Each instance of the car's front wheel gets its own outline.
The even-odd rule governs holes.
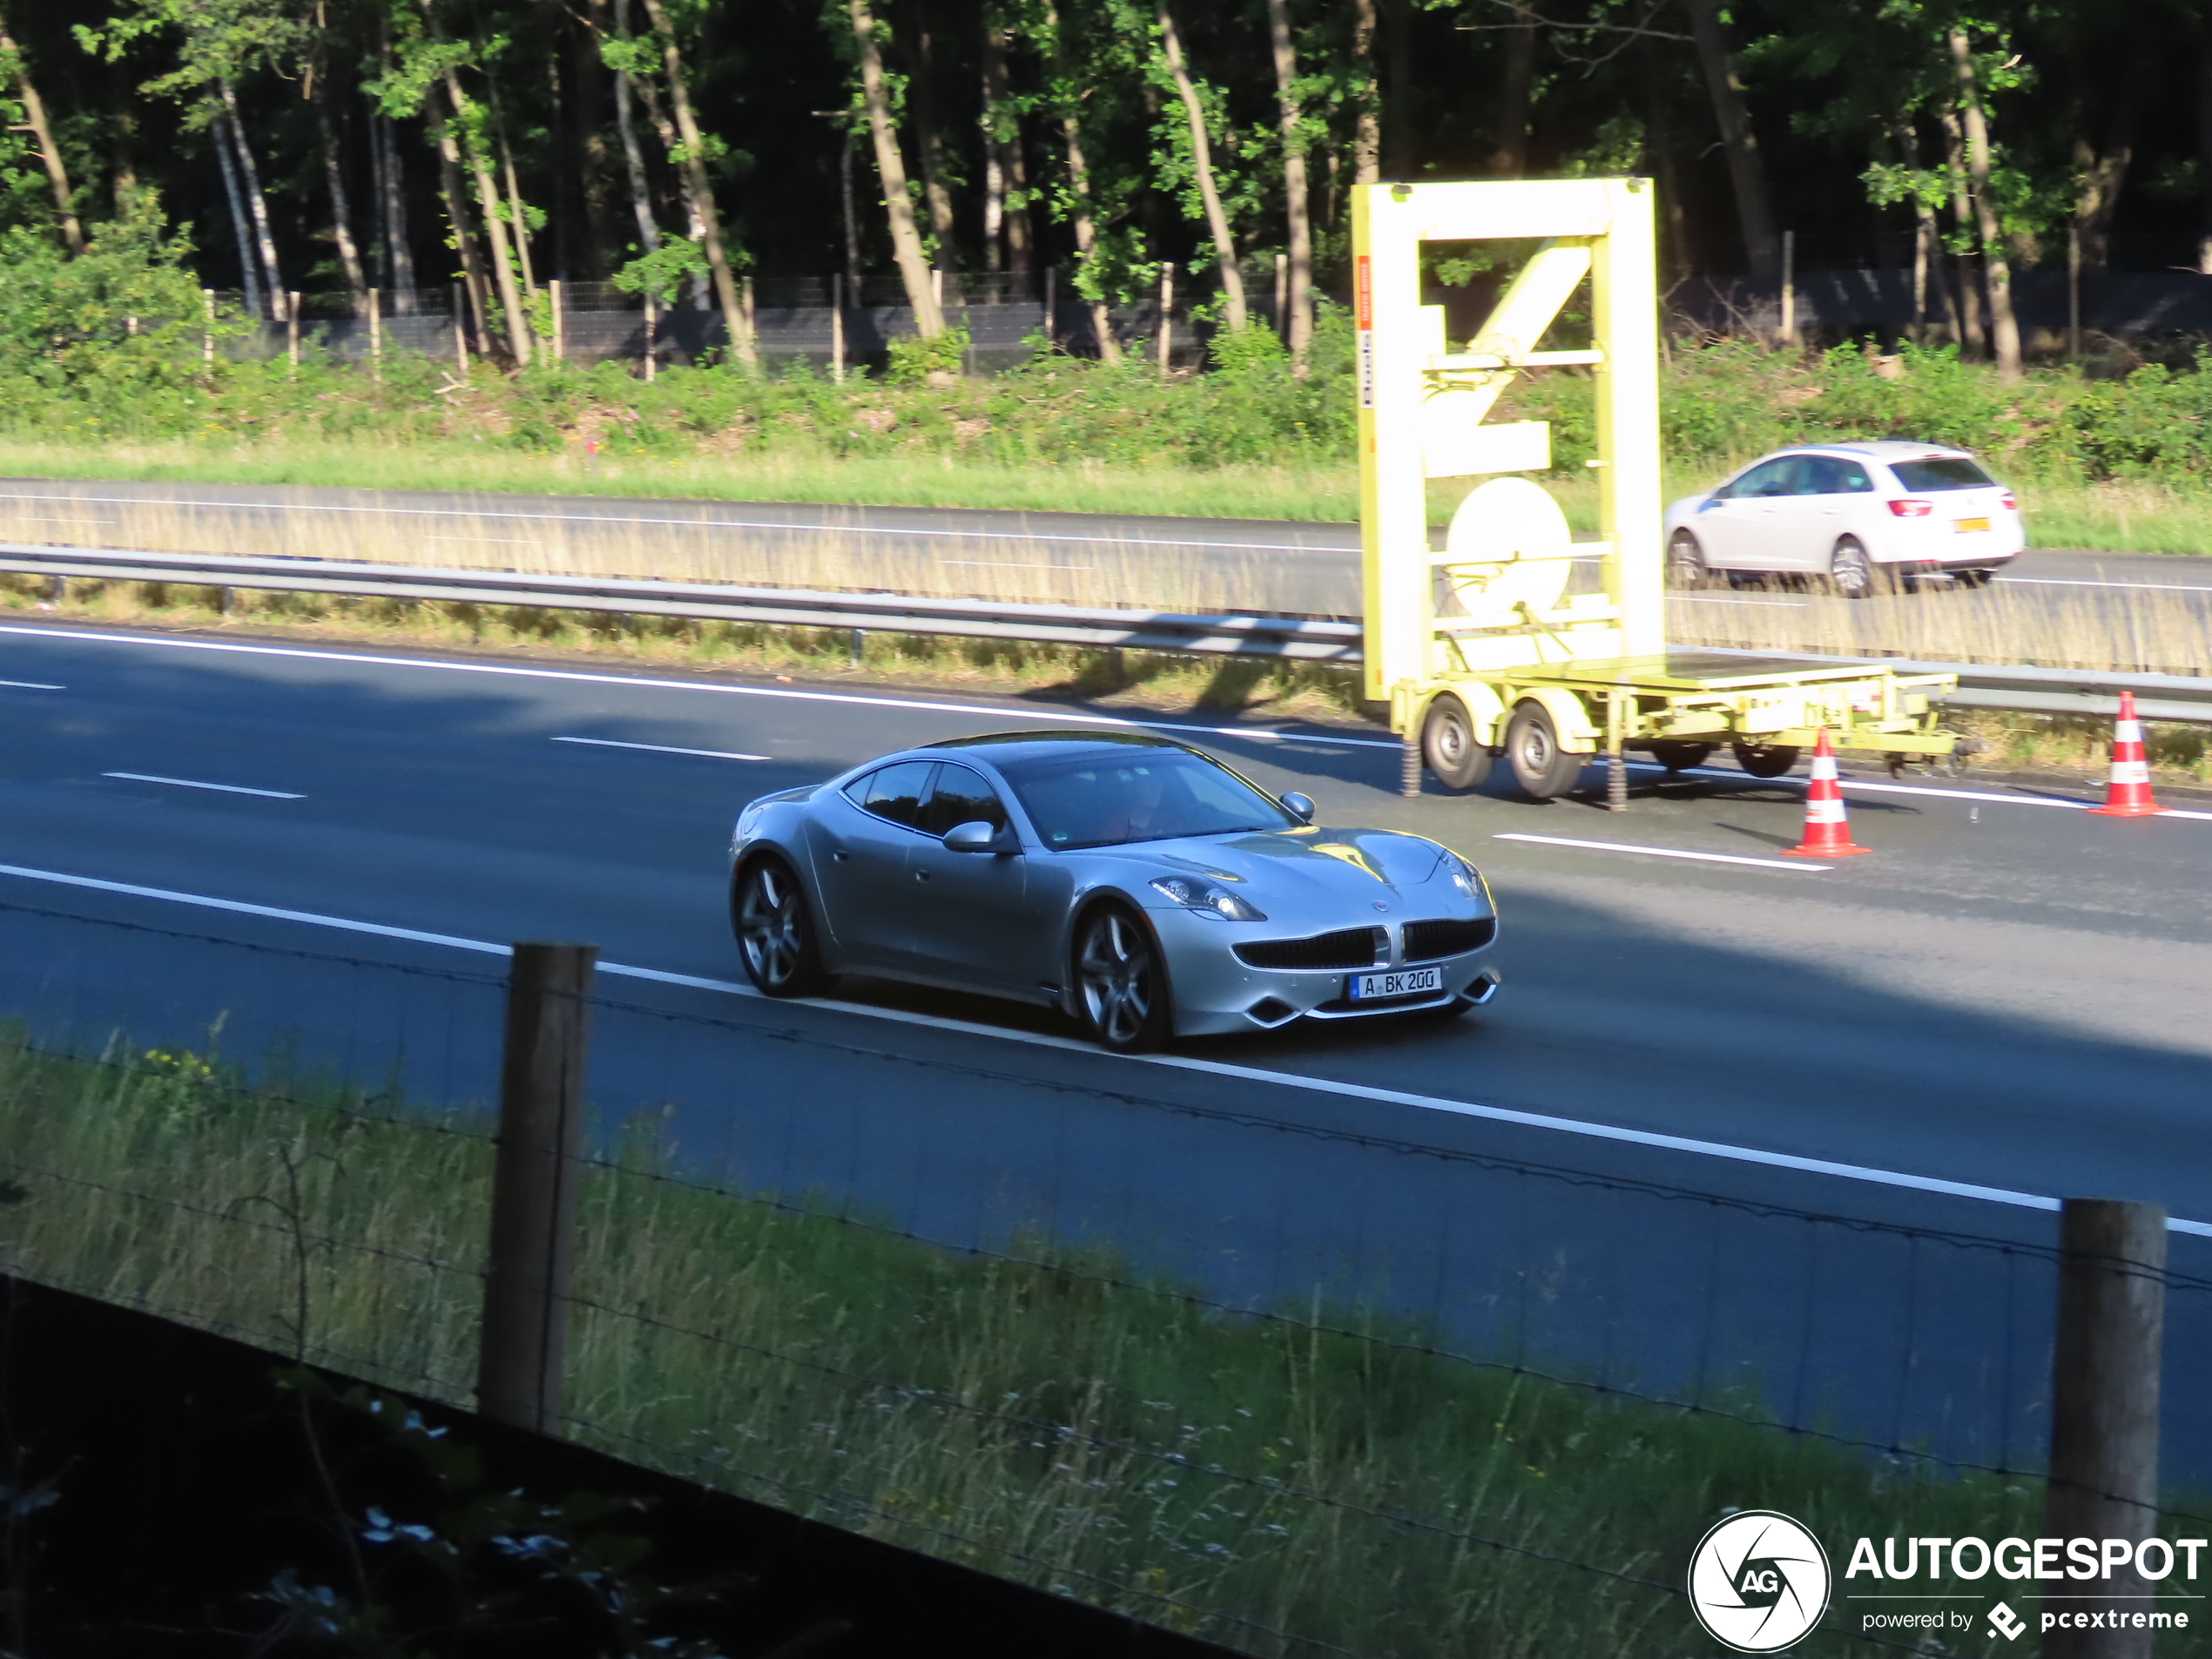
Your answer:
[[[779,858],[764,854],[752,860],[739,873],[732,889],[732,921],[745,970],[752,984],[765,995],[781,998],[814,995],[826,988],[832,979],[823,968],[810,907],[795,872]]]
[[[1863,544],[1855,537],[1846,536],[1838,541],[1831,554],[1830,579],[1837,591],[1848,600],[1864,600],[1889,590],[1891,584],[1887,573],[1871,561]]]
[[[1079,1015],[1093,1039],[1110,1051],[1137,1054],[1161,1047],[1172,1033],[1165,968],[1150,931],[1133,909],[1111,902],[1094,908],[1081,921],[1073,948],[1073,972]]]
[[[1669,586],[1681,590],[1692,591],[1703,589],[1708,584],[1710,576],[1702,549],[1695,536],[1688,529],[1677,529],[1669,539],[1667,563],[1667,580]]]

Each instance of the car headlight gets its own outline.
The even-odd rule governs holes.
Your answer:
[[[1447,879],[1465,897],[1489,906],[1491,899],[1485,881],[1474,867],[1455,855],[1450,855],[1443,862],[1443,872]]]
[[[1181,876],[1167,876],[1152,880],[1150,887],[1163,896],[1200,915],[1243,921],[1266,921],[1266,915],[1244,898],[1217,884]]]

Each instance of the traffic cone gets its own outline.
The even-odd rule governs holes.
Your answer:
[[[1824,725],[1818,732],[1807,796],[1804,840],[1798,846],[1784,850],[1784,855],[1817,858],[1844,857],[1871,852],[1851,842],[1835,758]]]
[[[2121,690],[2115,726],[2107,797],[2103,805],[2089,810],[2099,815],[2122,817],[2156,815],[2162,812],[2153,799],[2141,723],[2136,717],[2132,691]]]

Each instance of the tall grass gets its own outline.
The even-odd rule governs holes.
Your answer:
[[[1217,1311],[1182,1285],[1136,1278],[1109,1247],[1049,1250],[1017,1238],[999,1258],[953,1253],[819,1209],[689,1184],[648,1121],[583,1177],[567,1389],[573,1433],[628,1458],[1262,1654],[1554,1656],[1676,1652],[1696,1638],[1675,1586],[1694,1540],[1727,1505],[1782,1507],[1827,1536],[2031,1534],[2042,1502],[2036,1481],[1968,1475],[1947,1480],[1804,1437],[1474,1366],[1424,1352],[1420,1331],[1321,1298],[1262,1318]],[[471,1372],[491,1154],[482,1120],[468,1112],[401,1124],[360,1118],[358,1094],[280,1075],[254,1093],[230,1069],[189,1055],[135,1055],[118,1038],[101,1064],[35,1053],[15,1034],[0,1052],[0,1258],[10,1271],[154,1310],[462,1404]],[[1804,1651],[1851,1647],[1837,1618]]]

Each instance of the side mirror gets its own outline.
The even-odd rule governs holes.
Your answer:
[[[979,819],[955,826],[941,837],[942,844],[948,851],[958,853],[981,853],[994,852],[998,833],[988,824]]]
[[[1318,810],[1314,802],[1308,796],[1298,792],[1289,792],[1279,797],[1279,804],[1303,824],[1312,824]]]

